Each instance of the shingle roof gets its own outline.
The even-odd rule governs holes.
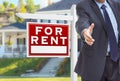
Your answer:
[[[46,11],[59,10],[63,10],[70,9],[73,4],[75,4],[79,3],[80,0],[62,0],[49,6],[41,9],[39,11],[38,9],[38,13],[40,11]]]
[[[6,30],[4,29],[26,29],[26,24],[25,23],[21,23],[15,22],[17,23],[13,23],[7,26],[2,26],[4,27],[0,28],[0,31],[2,29]]]

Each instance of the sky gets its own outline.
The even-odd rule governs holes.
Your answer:
[[[36,4],[40,4],[41,8],[42,8],[47,6],[47,0],[34,0],[35,5]],[[8,2],[13,3],[16,5],[17,5],[19,0],[7,0]],[[59,0],[51,0],[53,4],[54,3],[58,1],[61,1]],[[0,0],[0,4],[2,4],[4,0]]]

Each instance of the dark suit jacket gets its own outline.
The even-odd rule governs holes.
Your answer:
[[[92,81],[99,81],[103,73],[105,65],[106,56],[108,44],[108,37],[107,35],[104,26],[105,28],[105,23],[102,15],[97,5],[94,0],[84,0],[80,1],[80,3],[78,3],[76,8],[78,17],[78,20],[76,24],[76,30],[80,35],[83,30],[84,29],[90,26],[92,22],[93,24],[94,22],[95,26],[92,34],[92,36],[95,40],[94,44],[91,46],[87,45],[84,41],[84,38],[82,41],[82,46],[80,50],[80,55],[78,59],[78,61],[75,68],[75,72],[77,73],[85,79]],[[118,26],[118,30],[120,34],[120,4],[114,0],[107,0],[111,7],[113,11],[117,21]]]

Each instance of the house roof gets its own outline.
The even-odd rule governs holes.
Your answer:
[[[26,29],[26,24],[25,23],[21,23],[15,22],[17,23],[13,23],[9,25],[5,26],[4,26],[1,28],[0,29],[1,30],[14,29]]]
[[[43,8],[39,10],[38,9],[38,13],[40,11],[47,11],[60,10],[65,10],[70,9],[73,4],[76,4],[80,2],[80,0],[62,0],[56,3],[53,3],[53,4],[47,7]]]

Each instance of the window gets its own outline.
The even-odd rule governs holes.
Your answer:
[[[48,23],[48,20],[43,20],[43,23]]]
[[[41,18],[40,22],[42,23],[43,21]]]
[[[24,38],[17,38],[17,45],[26,45],[26,39]]]
[[[68,23],[67,20],[64,20],[64,24],[67,24]]]
[[[51,20],[48,20],[48,23],[51,23]]]

